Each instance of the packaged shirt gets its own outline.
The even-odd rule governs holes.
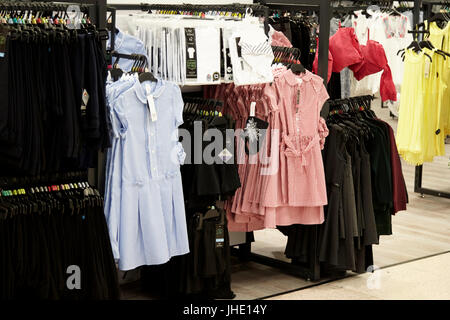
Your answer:
[[[261,83],[267,83],[273,81],[272,67],[271,67],[274,57],[272,49],[268,39],[263,30],[260,26],[253,26],[249,25],[245,30],[236,30],[229,39],[230,54],[233,68],[233,75],[234,81],[237,86]]]

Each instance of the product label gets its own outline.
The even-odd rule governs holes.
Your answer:
[[[85,116],[86,114],[87,105],[89,100],[89,95],[85,88],[84,90],[83,88],[82,95],[82,99],[81,112],[82,116]]]
[[[186,78],[191,79],[196,79],[197,77],[197,64],[196,45],[196,41],[195,28],[185,28],[186,48]]]
[[[250,109],[250,117],[255,117],[255,112],[256,102],[251,102]]]
[[[223,162],[227,162],[229,160],[233,157],[233,154],[226,148],[224,149],[220,152],[218,156],[219,156],[220,160],[221,158]]]
[[[215,240],[216,244],[216,248],[223,248],[224,246],[224,226],[220,224],[216,224],[216,238]]]
[[[147,101],[147,106],[149,109],[151,121],[157,121],[157,114],[153,96],[154,95],[150,94],[150,87],[147,83],[146,85]]]
[[[82,98],[82,100],[85,106],[87,106],[89,99],[90,96],[89,95],[87,91],[86,90],[85,88],[83,91]]]

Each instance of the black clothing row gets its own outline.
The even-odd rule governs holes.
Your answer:
[[[191,298],[204,299],[232,299],[236,296],[231,289],[231,271],[229,237],[226,219],[226,212],[221,209],[214,209],[220,214],[215,218],[203,219],[205,212],[188,211],[188,231],[190,250],[189,254],[172,258],[169,262],[163,265],[143,267],[141,274],[142,282],[145,289],[157,295],[167,298],[183,297],[187,295]]]
[[[29,188],[14,192],[3,190],[0,199],[0,299],[118,299],[119,295],[118,280],[103,209],[103,199],[95,189],[76,187],[64,191],[61,185],[51,187]],[[69,266],[79,266],[80,288],[68,288],[67,282],[76,285],[76,279],[72,282],[69,277],[77,274]]]
[[[301,64],[307,69],[311,71],[315,56],[316,48],[316,33],[315,22],[309,17],[297,17],[294,16],[290,17],[271,17],[269,23],[275,30],[283,32],[284,34],[289,40],[294,48],[299,48],[301,53],[300,58]]]
[[[240,181],[234,153],[234,135],[227,141],[226,130],[234,127],[233,121],[228,117],[222,115],[219,101],[198,98],[184,97],[185,105],[183,116],[184,124],[179,128],[190,134],[190,146],[179,131],[186,156],[185,163],[181,167],[188,232],[190,253],[186,255],[172,258],[170,262],[162,266],[143,267],[142,278],[145,287],[167,297],[174,297],[188,295],[192,298],[209,299],[231,299],[235,296],[231,289],[231,274],[229,236],[227,225],[226,213],[223,209],[223,201],[217,201],[233,195],[240,186]],[[223,139],[219,149],[206,149],[216,140],[207,138],[209,129],[214,129],[212,134]],[[211,162],[202,157],[204,153],[211,156]],[[202,137],[196,136],[200,127],[202,131]],[[194,159],[202,160],[195,164]],[[193,142],[202,140],[202,144]]]
[[[402,181],[400,188],[406,195],[406,189],[401,169],[392,162],[398,160],[398,153],[392,151],[391,146],[396,141],[390,133],[388,124],[378,119],[372,111],[366,109],[361,111],[353,111],[342,113],[334,113],[327,120],[329,135],[326,140],[323,155],[327,187],[328,204],[325,208],[325,222],[318,227],[318,244],[319,260],[328,267],[339,270],[352,270],[360,273],[365,272],[373,259],[371,251],[371,245],[378,244],[380,235],[392,235],[391,215],[395,213],[393,204],[398,196],[393,191],[393,177],[401,177],[396,181]],[[290,258],[304,262],[308,259],[310,251],[314,246],[310,234],[312,230],[311,226],[298,225],[279,228],[288,238],[285,254]]]
[[[241,186],[234,151],[234,136],[227,137],[226,129],[234,129],[234,122],[229,116],[223,116],[216,107],[208,110],[201,104],[216,103],[220,102],[204,99],[193,99],[185,98],[185,106],[183,116],[184,123],[179,127],[190,135],[190,146],[187,140],[182,140],[181,142],[186,153],[186,159],[185,164],[181,166],[181,170],[186,207],[191,208],[196,208],[213,204],[215,200],[220,199],[228,195],[233,195],[236,190]],[[217,135],[222,139],[219,151],[214,143],[220,141],[215,141]],[[203,157],[203,155],[212,157],[209,159]],[[201,136],[198,136],[199,131],[201,127]],[[196,143],[201,140],[203,143]],[[212,150],[211,146],[215,146]]]
[[[106,113],[105,86],[107,71],[100,40],[96,34],[88,31],[75,33],[75,30],[65,30],[70,36],[61,39],[50,31],[46,31],[39,25],[32,26],[38,35],[32,41],[21,35],[14,26],[1,25],[2,30],[8,29],[11,35],[6,38],[6,50],[0,60],[0,69],[2,73],[2,80],[0,84],[0,92],[2,96],[0,103],[0,175],[36,174],[69,170],[77,170],[81,168],[94,167],[98,150],[109,145],[109,121]]]

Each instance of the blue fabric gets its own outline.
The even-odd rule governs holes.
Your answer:
[[[124,33],[119,30],[115,37],[114,51],[124,54],[140,54],[146,56],[148,61],[147,51],[143,42],[137,38],[133,36]],[[118,61],[119,68],[126,72],[130,72],[135,61],[127,59],[121,58]],[[112,57],[113,66],[117,58]],[[108,40],[107,47],[110,48],[110,40]]]
[[[188,253],[189,249],[180,167],[185,155],[182,147],[178,140],[177,128],[182,122],[183,103],[179,87],[175,84],[161,80],[141,83],[134,77],[133,84],[125,92],[121,91],[130,84],[120,85],[108,91],[110,99],[115,94],[120,96],[112,106],[115,119],[114,126],[121,145],[110,154],[108,168],[112,175],[107,178],[109,194],[107,198],[110,204],[105,204],[105,214],[108,219],[112,245],[115,258],[119,260],[119,270],[130,270],[142,265],[155,265],[167,262],[171,257]],[[157,120],[152,122],[147,104],[147,84],[154,98]]]

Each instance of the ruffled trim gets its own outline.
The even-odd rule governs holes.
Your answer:
[[[319,121],[318,129],[320,140],[320,147],[322,151],[324,149],[325,141],[326,138],[329,134],[329,130],[326,124],[326,121],[321,117],[320,116]]]

